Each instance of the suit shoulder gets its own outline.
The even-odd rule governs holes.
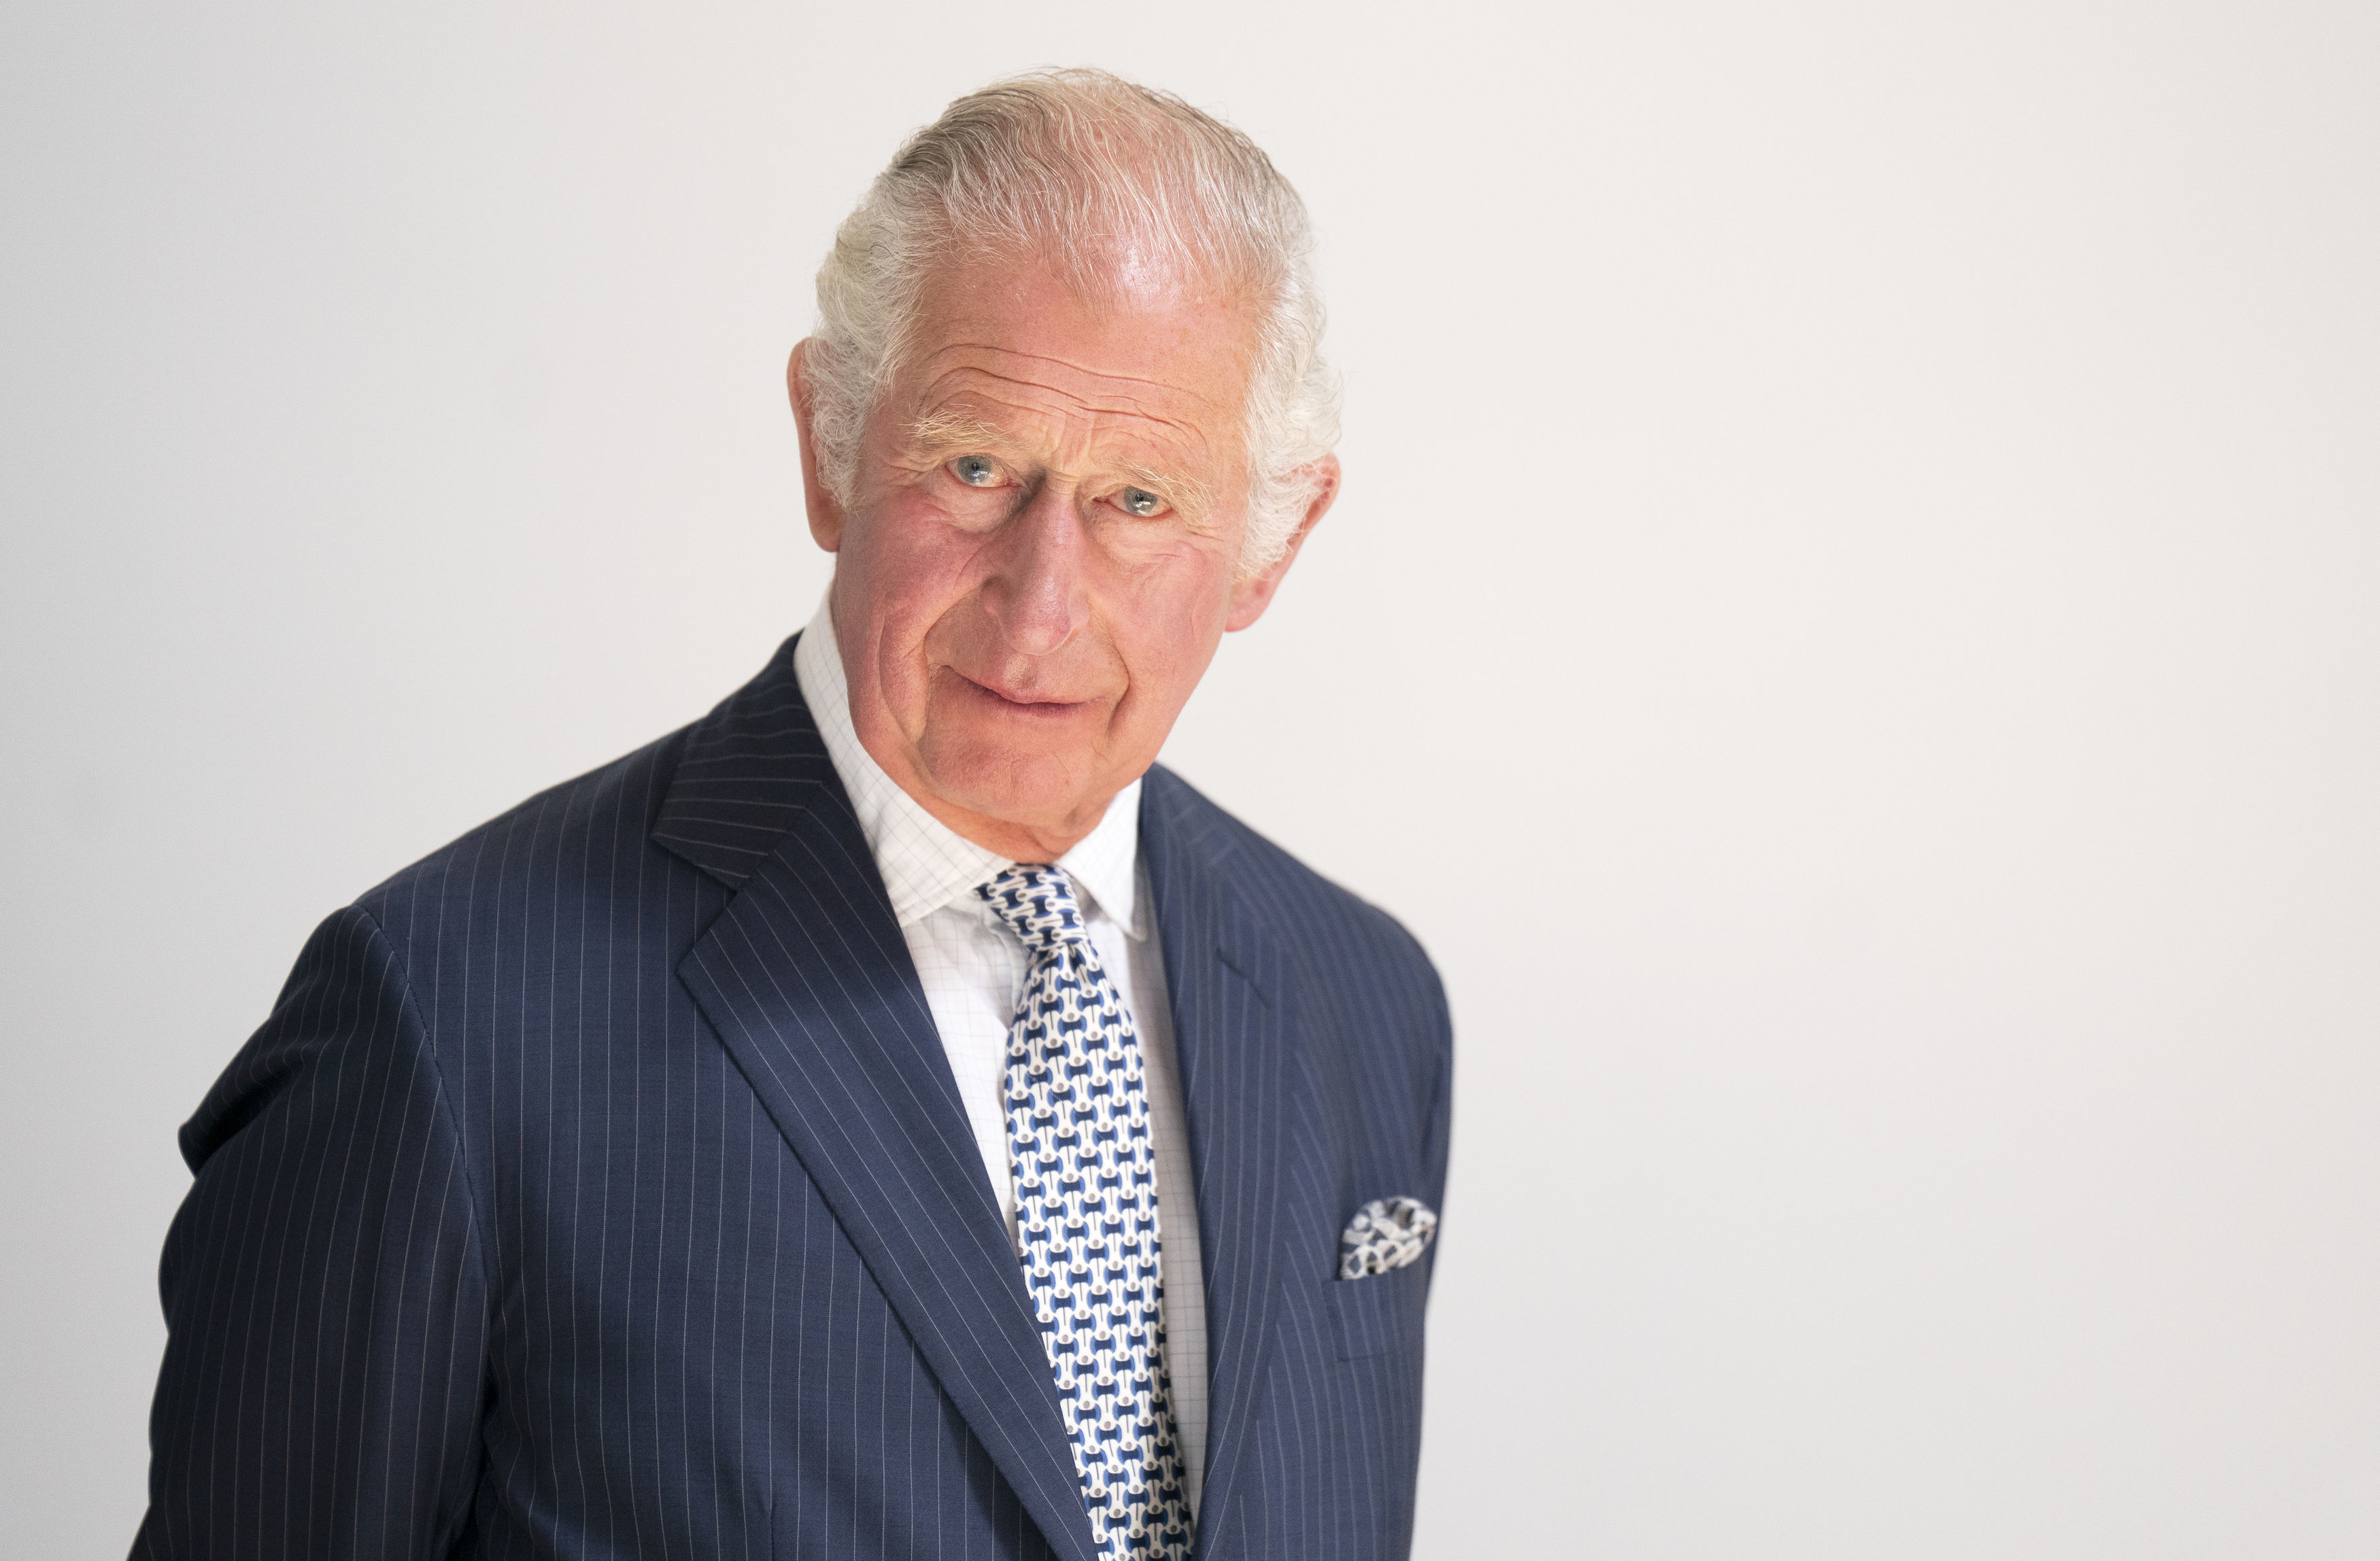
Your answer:
[[[643,938],[662,926],[683,938],[688,914],[705,921],[722,902],[723,884],[739,880],[725,864],[752,854],[730,847],[783,828],[788,795],[803,784],[786,778],[818,744],[791,670],[795,640],[788,639],[752,679],[696,720],[613,761],[535,794],[395,874],[352,903],[382,928],[405,970],[419,979],[431,948],[442,956],[436,966],[468,976],[481,960],[522,959],[523,938],[545,938],[549,952],[562,937]]]

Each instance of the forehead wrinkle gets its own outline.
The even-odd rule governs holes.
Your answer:
[[[1098,446],[1119,442],[1144,449],[1114,452],[1120,456],[1154,453],[1165,461],[1206,465],[1211,461],[1208,435],[1197,424],[1130,406],[1096,406],[1056,388],[967,369],[953,369],[941,376],[919,399],[923,411],[907,427],[912,438],[937,444],[973,437],[1004,447],[1036,444],[1090,454]],[[1031,431],[1005,426],[965,405],[969,402],[988,403],[1035,427]]]
[[[1220,407],[1213,399],[1189,388],[1152,377],[1113,373],[1060,357],[1026,353],[990,344],[952,343],[929,355],[926,364],[955,355],[981,354],[992,359],[1012,359],[1021,368],[1036,365],[1050,365],[1106,387],[1120,387],[1118,405],[1098,409],[1136,410],[1141,403],[1134,392],[1150,390],[1195,403],[1201,408]],[[959,362],[934,374],[935,381],[970,370],[989,377],[1029,384],[1041,383],[1021,373],[978,363]],[[1073,397],[1087,406],[1099,405],[1092,395],[1049,385],[1049,389]]]

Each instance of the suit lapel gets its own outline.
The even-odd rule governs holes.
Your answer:
[[[1144,787],[1139,836],[1155,899],[1186,1105],[1205,1270],[1210,1408],[1196,1555],[1213,1555],[1250,1463],[1283,1277],[1278,1212],[1285,1169],[1290,1034],[1280,1006],[1287,999],[1277,944],[1234,887],[1229,863],[1237,848],[1172,773],[1153,768]]]
[[[766,673],[696,727],[654,829],[655,841],[738,889],[727,907],[679,963],[678,974],[739,1065],[941,1384],[1053,1548],[1071,1561],[1091,1561],[1094,1540],[1028,1295],[930,1013],[870,853],[794,681],[790,644]]]

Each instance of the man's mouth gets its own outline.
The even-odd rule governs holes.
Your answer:
[[[1008,712],[1032,718],[1059,718],[1082,709],[1088,701],[1053,698],[1044,692],[1005,686],[973,677],[953,667],[947,669],[964,691],[986,703]]]

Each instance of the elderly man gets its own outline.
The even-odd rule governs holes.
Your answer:
[[[370,891],[318,929],[273,1011],[182,1132],[197,1181],[168,1238],[162,1281],[171,1336],[153,1412],[152,1499],[140,1556],[1389,1556],[1407,1550],[1418,1441],[1423,1313],[1447,1152],[1450,1023],[1428,962],[1390,919],[1321,880],[1153,763],[1223,633],[1256,622],[1337,490],[1333,402],[1300,200],[1248,139],[1175,99],[1087,71],[1017,78],[960,101],[906,145],[841,231],[819,280],[821,324],[789,366],[812,535],[837,561],[826,604],[757,678],[688,729],[521,805]]]

